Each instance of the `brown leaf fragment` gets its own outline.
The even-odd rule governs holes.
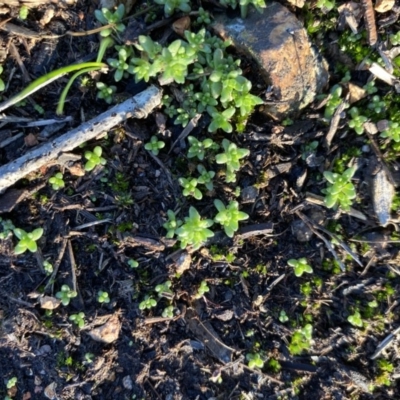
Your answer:
[[[368,38],[368,42],[370,46],[374,46],[376,44],[377,40],[377,34],[375,18],[375,14],[372,2],[372,0],[361,0],[361,3],[363,7],[364,13],[364,21],[366,26]]]
[[[376,12],[383,13],[390,11],[393,7],[395,3],[395,0],[377,0],[374,8]]]
[[[45,388],[44,393],[47,399],[53,400],[57,399],[57,395],[55,389],[56,391],[57,384],[54,382],[50,384]]]
[[[390,218],[390,214],[392,203],[393,198],[395,192],[394,187],[388,178],[383,168],[373,177],[372,184],[372,195],[373,207],[376,215],[379,221],[380,225],[385,227],[389,222]]]
[[[101,343],[110,344],[118,339],[121,328],[121,324],[117,314],[110,316],[107,322],[100,326],[91,330],[88,334],[94,340]]]
[[[43,309],[52,310],[58,308],[61,303],[61,301],[53,297],[49,296],[44,296],[40,298],[40,307]]]

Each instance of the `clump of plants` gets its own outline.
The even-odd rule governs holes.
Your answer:
[[[290,353],[294,355],[299,355],[311,347],[312,333],[312,324],[306,324],[303,328],[296,330],[292,336],[289,348]]]

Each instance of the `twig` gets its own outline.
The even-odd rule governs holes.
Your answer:
[[[348,93],[346,97],[340,104],[336,110],[331,120],[330,127],[325,139],[325,145],[328,150],[334,137],[337,131],[341,117],[342,112],[348,107],[349,103],[349,101],[350,93]]]
[[[162,93],[158,88],[151,86],[146,90],[105,112],[67,133],[41,146],[12,162],[4,166],[0,167],[0,193],[28,174],[46,165],[52,160],[56,159],[61,153],[73,150],[81,144],[96,137],[103,132],[110,131],[113,127],[129,118],[146,118],[151,111],[160,104]]]
[[[377,34],[375,18],[375,14],[372,2],[371,0],[361,0],[361,3],[363,7],[364,11],[364,21],[367,29],[368,41],[370,46],[374,46],[376,44],[377,40]]]

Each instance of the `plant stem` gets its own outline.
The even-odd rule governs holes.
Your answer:
[[[97,62],[88,62],[86,63],[74,64],[60,68],[40,77],[31,83],[24,89],[20,93],[1,103],[0,104],[0,112],[14,105],[52,82],[65,75],[71,72],[82,69],[92,67],[101,68],[105,68],[108,66],[106,64]]]
[[[83,68],[83,69],[76,72],[69,80],[67,84],[64,88],[60,96],[56,112],[57,115],[61,116],[63,113],[65,102],[66,97],[71,86],[77,77],[85,73],[101,69],[101,67],[86,67],[88,68]]]

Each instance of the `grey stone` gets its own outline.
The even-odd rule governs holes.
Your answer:
[[[279,120],[298,115],[300,110],[309,105],[327,84],[329,78],[326,61],[316,53],[300,21],[285,7],[278,3],[268,3],[262,14],[254,10],[249,10],[249,15],[245,20],[238,18],[230,19],[224,15],[218,17],[212,25],[213,30],[224,39],[230,39],[237,50],[252,58],[258,66],[260,74],[272,89],[267,95],[267,100],[263,110],[274,119]]]

